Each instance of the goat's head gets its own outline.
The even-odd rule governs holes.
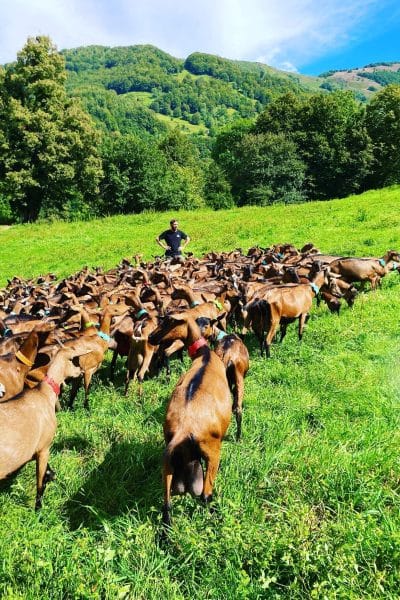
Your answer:
[[[69,378],[75,378],[79,376],[81,372],[81,369],[79,363],[76,359],[93,351],[96,347],[93,342],[89,341],[89,338],[80,338],[71,344],[60,349],[55,356],[48,370],[49,375],[52,376],[53,372],[57,374],[56,380],[60,383]]]
[[[187,316],[183,313],[172,315],[168,315],[164,317],[160,317],[160,322],[158,326],[149,336],[148,340],[150,344],[156,346],[163,342],[173,341],[177,339],[185,340],[187,337]]]

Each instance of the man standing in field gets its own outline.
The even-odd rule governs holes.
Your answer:
[[[156,242],[165,250],[165,256],[168,258],[178,257],[182,255],[182,251],[190,241],[190,237],[182,231],[178,229],[178,222],[175,218],[170,221],[170,229],[163,232],[156,238]]]

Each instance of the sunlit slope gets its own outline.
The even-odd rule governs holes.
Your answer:
[[[39,224],[14,226],[0,231],[0,285],[4,285],[11,276],[31,277],[51,271],[60,277],[71,274],[85,265],[110,268],[116,265],[122,257],[131,257],[136,253],[142,253],[146,260],[162,252],[155,242],[156,235],[168,227],[171,216],[178,217],[181,228],[191,236],[192,240],[188,248],[198,256],[212,250],[229,250],[240,246],[244,250],[255,244],[266,246],[280,242],[290,242],[299,247],[310,240],[325,252],[364,256],[381,255],[389,248],[400,249],[400,216],[399,211],[400,187],[396,186],[344,199],[284,206],[280,205],[269,207],[247,207],[215,212],[210,210],[174,213],[149,213],[113,217],[86,222]]]

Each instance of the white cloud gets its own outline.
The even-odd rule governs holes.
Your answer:
[[[254,60],[261,56],[267,64],[293,71],[310,59],[321,56],[332,48],[346,44],[363,21],[369,17],[383,3],[377,0],[251,0],[150,0],[12,0],[0,0],[1,15],[0,26],[0,63],[15,59],[17,51],[22,48],[29,35],[48,34],[60,49],[90,44],[123,45],[151,43],[178,57],[185,57],[193,51],[208,52],[235,59]]]

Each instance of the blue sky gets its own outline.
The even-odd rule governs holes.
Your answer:
[[[59,49],[94,44],[117,46],[151,43],[177,57],[185,57],[194,51],[208,52],[229,58],[264,62],[278,68],[309,74],[316,74],[329,69],[348,68],[374,62],[400,60],[400,8],[398,0],[148,0],[0,0],[0,64],[14,60],[28,37],[40,34],[49,35]]]

